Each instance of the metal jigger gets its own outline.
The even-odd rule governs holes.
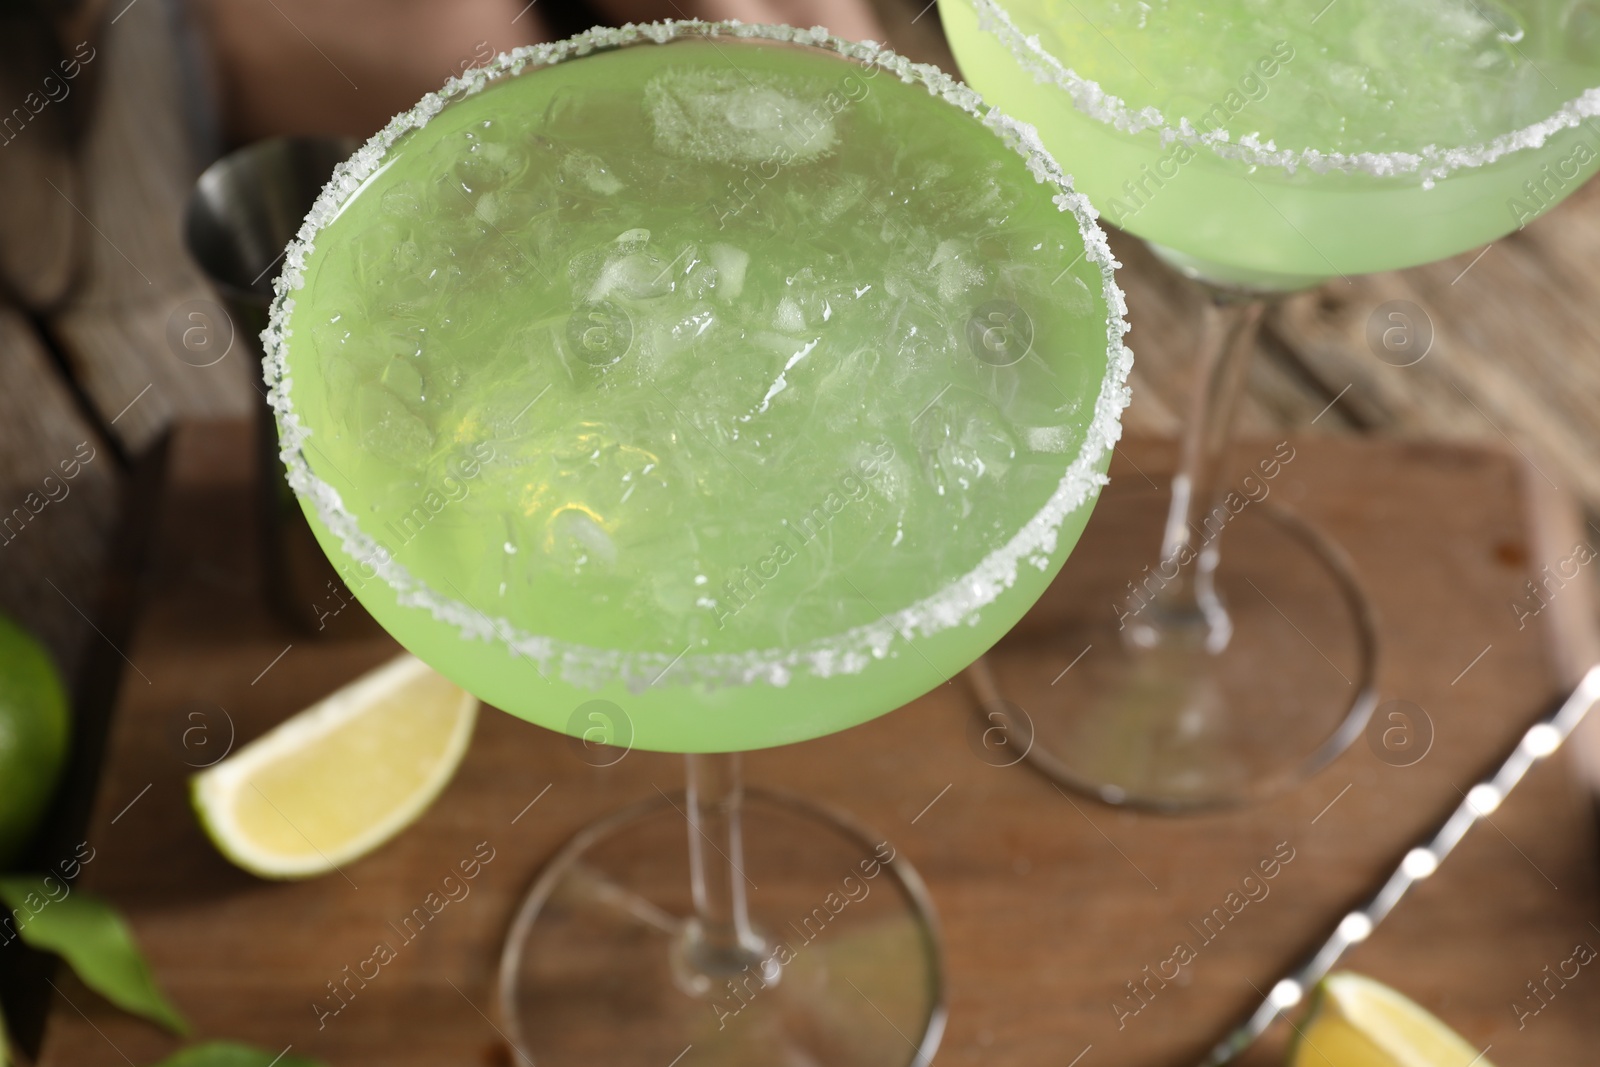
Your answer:
[[[338,162],[352,154],[359,142],[345,138],[279,138],[258,142],[221,158],[201,174],[190,196],[183,221],[186,246],[225,304],[234,341],[258,369],[263,356],[259,336],[266,324],[280,257]],[[358,636],[377,632],[377,626],[355,600],[316,541],[279,461],[276,426],[257,370],[253,371],[253,383],[261,395],[257,410],[257,481],[265,590],[268,601],[285,620],[311,635]]]

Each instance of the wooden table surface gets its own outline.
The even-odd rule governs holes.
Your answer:
[[[1375,884],[1417,836],[1441,818],[1562,688],[1545,624],[1519,630],[1507,604],[1542,563],[1525,505],[1534,473],[1503,452],[1324,439],[1304,441],[1277,491],[1346,546],[1376,605],[1385,641],[1379,692],[1423,707],[1433,723],[1433,745],[1414,766],[1389,766],[1363,740],[1303,788],[1240,812],[1174,819],[1120,812],[1063,794],[1025,766],[991,767],[971,747],[972,702],[959,682],[856,730],[748,756],[750,778],[851,812],[920,868],[943,918],[952,1017],[940,1061],[1059,1067],[1090,1045],[1084,1065],[1157,1065],[1185,1063]],[[124,649],[129,659],[109,739],[105,780],[86,837],[97,851],[83,882],[125,908],[163,983],[201,1032],[319,1056],[338,1067],[495,1061],[491,976],[518,896],[558,845],[589,821],[682,782],[677,758],[637,752],[602,770],[577,756],[568,740],[495,711],[486,712],[457,779],[415,827],[380,852],[308,884],[265,884],[231,867],[206,843],[187,807],[187,775],[213,757],[184,733],[200,720],[210,744],[244,741],[395,651],[387,637],[317,642],[288,629],[263,608],[255,577],[247,429],[229,424],[186,429],[174,440],[150,572],[152,595]],[[1523,1028],[1513,1010],[1529,980],[1600,934],[1589,925],[1600,913],[1591,805],[1569,762],[1545,764],[1349,961],[1437,1010],[1500,1064],[1584,1064],[1600,1040],[1599,992],[1578,982]],[[315,1008],[334,979],[434,886],[441,870],[486,840],[497,856],[464,901],[323,1027]],[[41,1067],[76,1067],[117,1055],[150,1063],[175,1042],[64,980],[50,1010]],[[1166,957],[1259,863],[1290,856],[1268,893],[1199,950],[1199,959],[1132,1017],[1126,984]],[[1133,466],[1161,478],[1171,450],[1127,440],[1110,493],[1139,491]],[[1079,601],[1060,581],[1024,625],[1045,625]],[[1091,525],[1087,544],[1128,534]],[[1273,1062],[1286,1031],[1251,1061]]]
[[[165,437],[181,421],[242,417],[252,409],[258,370],[234,354],[210,368],[186,363],[167,341],[168,320],[193,300],[213,298],[180,247],[178,218],[187,189],[219,141],[206,119],[176,0],[145,0],[106,10],[92,65],[100,84],[76,99],[84,120],[71,155],[73,180],[57,182],[49,210],[25,199],[0,202],[5,260],[32,257],[42,265],[71,260],[73,282],[65,297],[47,302],[0,295],[0,517],[28,513],[0,536],[0,607],[44,638],[70,681],[81,729],[72,782],[39,859],[79,829],[97,779],[101,725],[132,672],[124,654],[137,610],[151,602],[134,581]],[[1592,310],[1600,280],[1600,186],[1590,183],[1542,219],[1493,245],[1426,267],[1338,282],[1283,301],[1268,317],[1240,421],[1243,432],[1486,444],[1521,456],[1538,487],[1573,493],[1590,521],[1600,514],[1600,371]],[[1472,942],[1438,925],[1444,945],[1416,950],[1417,967],[1400,973],[1436,1004],[1461,1003],[1487,1034],[1509,1010],[1483,993],[1489,972],[1536,944],[1522,924],[1547,908],[1534,885],[1515,884],[1513,861],[1472,890],[1428,887],[1456,907],[1509,908],[1516,918],[1479,913]],[[1137,241],[1114,234],[1137,355],[1129,428],[1170,434],[1186,396],[1196,294],[1155,264]],[[1077,1007],[1037,1003],[1021,994],[994,1017],[990,1034],[953,1032],[944,1058],[985,1058],[990,1045],[1042,1043]],[[1521,816],[1554,850],[1591,842],[1573,814],[1574,781],[1545,771],[1503,817]],[[1408,315],[1434,339],[1425,359],[1404,369],[1380,361],[1367,340],[1373,318],[1391,301],[1409,301]],[[882,5],[892,44],[914,57],[950,65],[932,11],[889,0]],[[1389,669],[1445,669],[1430,619],[1417,619],[1413,644],[1393,643]],[[1377,523],[1406,503],[1385,498],[1374,481],[1370,492],[1350,499],[1339,521]],[[948,863],[955,894],[987,869],[976,855],[937,859],[937,843],[923,863]],[[5,167],[31,167],[42,155],[43,124],[5,148]],[[1462,497],[1439,497],[1440,520],[1465,512],[1487,489],[1462,483]],[[1445,521],[1425,557],[1450,558],[1462,551],[1456,527]],[[11,999],[32,973],[0,959],[0,998]],[[1460,713],[1502,714],[1514,692],[1481,694]],[[1385,835],[1399,825],[1381,810],[1349,805]],[[1588,868],[1573,854],[1558,884],[1583,884]],[[932,699],[928,720],[960,718],[955,702]],[[1502,626],[1509,609],[1479,604],[1485,628]],[[1096,811],[1088,817],[1115,838],[1123,816]],[[1175,877],[1223,878],[1221,858]],[[983,768],[951,764],[981,797]],[[0,62],[0,88],[20,100],[14,68]],[[1395,542],[1395,581],[1413,565]],[[1574,615],[1581,597],[1559,599],[1551,611]],[[559,835],[524,844],[526,863]],[[1550,962],[1567,954],[1551,941],[1536,942]],[[1600,529],[1581,523],[1570,535],[1593,542]],[[1119,918],[1096,936],[1131,936]],[[537,748],[523,731],[505,736],[508,745]],[[1488,566],[1476,559],[1459,561],[1464,576]],[[1564,1009],[1556,1004],[1540,1017],[1540,1031]],[[1550,1050],[1525,1062],[1564,1062]],[[62,464],[76,460],[74,478],[62,482]],[[69,216],[70,240],[51,228]],[[316,677],[331,678],[349,669],[342,662]]]

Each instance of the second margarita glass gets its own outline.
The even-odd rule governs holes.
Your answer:
[[[985,712],[1000,726],[1032,735],[1028,758],[1046,774],[1110,801],[1166,809],[1218,806],[1261,797],[1294,784],[1339,754],[1371,714],[1377,643],[1374,615],[1342,550],[1268,495],[1293,478],[1293,444],[1269,446],[1240,471],[1227,465],[1231,422],[1267,301],[1336,278],[1421,264],[1483,244],[1523,225],[1577,188],[1600,164],[1600,140],[1586,122],[1600,107],[1600,24],[1591,5],[1552,0],[1441,0],[1419,5],[1347,0],[1278,4],[1137,4],[1111,0],[940,0],[941,17],[964,75],[989,98],[1036,127],[1052,151],[1071,156],[1076,181],[1114,224],[1144,238],[1161,260],[1204,286],[1205,317],[1197,346],[1196,382],[1169,497],[1125,495],[1101,504],[1102,522],[1149,533],[1118,558],[1116,575],[1074,570],[1074,590],[1095,603],[1055,628],[1032,627],[972,669]],[[1376,309],[1368,336],[1387,363],[1420,360],[1432,331],[1416,306],[1402,304]]]

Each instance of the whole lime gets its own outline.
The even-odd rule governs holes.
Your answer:
[[[63,684],[47,651],[33,637],[8,618],[0,614],[0,867],[11,860],[32,834],[50,801],[66,758],[70,729],[68,709]]]

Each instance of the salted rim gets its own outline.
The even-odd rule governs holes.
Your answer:
[[[1176,141],[1210,150],[1219,157],[1256,166],[1274,167],[1292,175],[1302,166],[1316,172],[1362,173],[1382,177],[1418,174],[1425,188],[1456,171],[1484,166],[1516,152],[1538,148],[1557,133],[1600,113],[1600,87],[1591,87],[1538,122],[1471,146],[1448,148],[1429,145],[1414,152],[1324,152],[1315,148],[1279,149],[1271,138],[1264,142],[1253,132],[1235,138],[1226,129],[1200,133],[1183,116],[1175,126],[1154,105],[1137,109],[1066,66],[1041,45],[1036,35],[1023,34],[997,0],[971,0],[977,12],[980,30],[994,34],[1036,81],[1052,83],[1070,95],[1075,107],[1086,116],[1130,134],[1156,129],[1164,147]]]
[[[1126,304],[1112,274],[1116,266],[1093,207],[1044,149],[1033,128],[985,107],[977,93],[934,67],[914,63],[872,42],[848,42],[817,26],[809,30],[726,21],[676,20],[590,30],[559,42],[521,47],[457,76],[396,117],[336,169],[285,252],[267,327],[262,334],[264,376],[280,433],[280,452],[291,487],[308,501],[351,559],[367,560],[404,606],[424,609],[468,639],[503,642],[513,653],[529,658],[546,678],[556,675],[569,684],[592,690],[620,680],[635,692],[662,682],[670,670],[673,684],[715,687],[763,682],[782,687],[796,671],[818,677],[859,672],[917,636],[929,636],[965,622],[1012,585],[1023,562],[1045,569],[1055,548],[1061,524],[1108,480],[1096,468],[1121,435],[1120,415],[1130,399],[1126,381],[1133,355],[1124,344]],[[1058,186],[1052,202],[1075,216],[1088,260],[1099,266],[1107,309],[1107,368],[1082,448],[1045,504],[1008,542],[940,590],[888,616],[796,647],[682,655],[597,648],[526,632],[434,590],[393,559],[365,534],[334,488],[313,474],[301,450],[310,433],[293,408],[286,360],[294,291],[304,284],[303,270],[317,234],[378,168],[386,150],[404,133],[423,126],[450,102],[477,93],[498,78],[595,52],[640,43],[713,36],[775,40],[825,48],[858,62],[887,70],[974,115],[1024,158],[1036,182]]]

